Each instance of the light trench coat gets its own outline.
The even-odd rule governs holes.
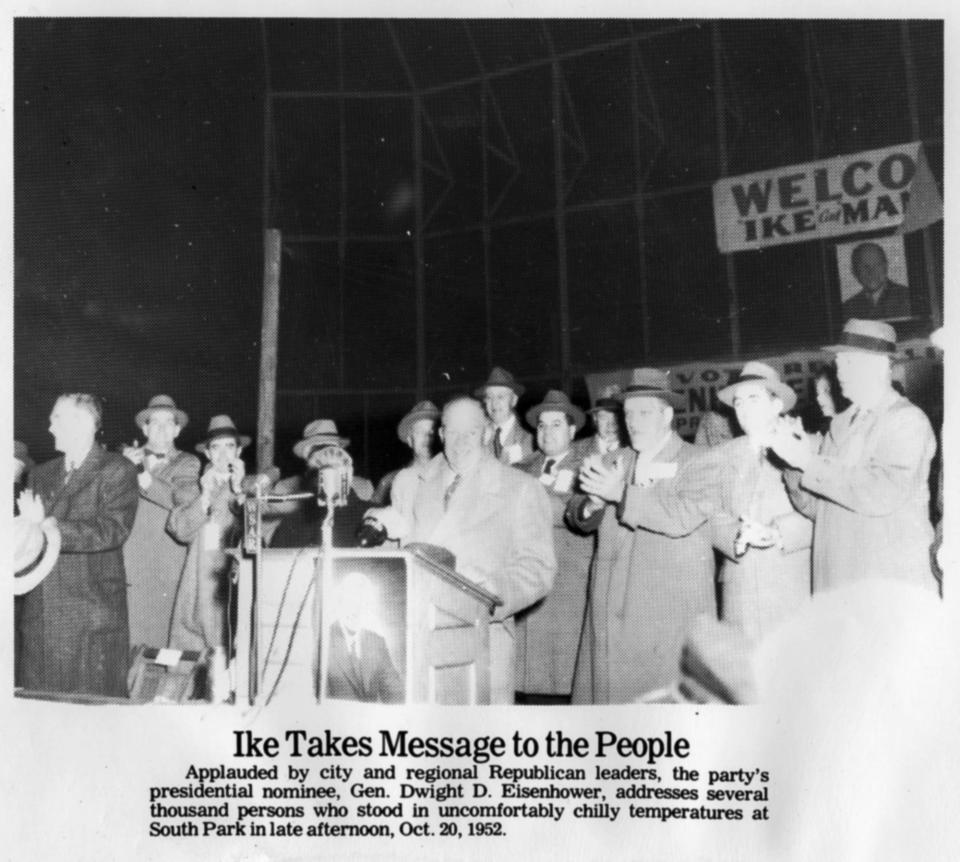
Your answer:
[[[558,568],[552,589],[544,599],[518,615],[516,630],[517,656],[517,690],[528,694],[551,695],[567,695],[571,693],[576,660],[583,628],[590,567],[595,545],[595,536],[585,534],[568,526],[564,518],[566,507],[573,494],[582,461],[572,449],[556,465],[551,476],[543,476],[543,469],[546,458],[540,451],[521,465],[521,469],[542,483],[549,497],[553,515],[553,536]]]
[[[486,453],[476,468],[462,479],[444,511],[444,496],[449,475],[443,454],[436,457],[428,474],[418,488],[412,511],[411,528],[407,541],[429,543],[446,548],[456,556],[456,570],[501,598],[504,604],[496,609],[490,629],[491,703],[513,703],[515,687],[514,615],[544,597],[553,585],[557,567],[553,543],[551,507],[545,490],[538,481],[516,469],[502,464]]]
[[[704,612],[716,619],[715,562],[708,530],[704,526],[679,539],[644,529],[640,524],[640,504],[644,489],[631,482],[619,504],[609,504],[586,519],[580,514],[587,497],[575,494],[568,505],[567,518],[578,529],[598,532],[598,545],[591,578],[586,621],[574,679],[573,703],[626,703],[678,679],[682,641],[696,618]],[[652,461],[665,469],[674,464],[678,471],[701,450],[673,434]],[[621,459],[629,477],[633,477],[638,454],[629,447],[604,456],[609,466]],[[677,477],[656,479],[654,484],[672,484]]]
[[[642,493],[638,516],[642,527],[671,536],[683,536],[707,523],[712,544],[723,556],[720,578],[722,585],[721,618],[737,626],[754,641],[773,630],[777,625],[804,606],[811,596],[811,568],[810,549],[813,530],[810,520],[793,508],[780,470],[766,454],[754,448],[744,435],[703,451],[686,465],[674,484],[657,486]],[[738,558],[734,544],[741,527],[741,516],[779,529],[781,546],[748,549]]]
[[[888,578],[906,581],[932,591],[937,588],[929,553],[934,533],[929,517],[929,469],[937,444],[929,420],[920,409],[891,389],[874,410],[864,411],[853,405],[834,418],[817,455],[804,472],[788,470],[788,483],[794,505],[814,521],[813,554],[813,587],[814,593],[868,578]]]

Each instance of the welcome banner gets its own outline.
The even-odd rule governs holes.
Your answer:
[[[938,221],[944,216],[942,202],[920,141],[722,179],[712,185],[718,248],[723,254],[784,244],[898,227],[898,233],[908,233]]]

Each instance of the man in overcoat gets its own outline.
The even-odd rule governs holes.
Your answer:
[[[156,395],[135,417],[135,424],[143,431],[145,445],[124,447],[123,455],[138,467],[139,502],[132,532],[123,549],[128,585],[128,602],[131,645],[165,646],[177,587],[187,553],[187,545],[177,540],[167,529],[176,494],[183,497],[198,486],[200,463],[196,455],[177,449],[175,441],[188,422],[188,415],[167,395]]]
[[[201,651],[222,646],[229,653],[229,584],[232,562],[226,551],[238,543],[241,529],[241,510],[244,493],[245,466],[241,456],[243,448],[250,443],[250,437],[239,433],[229,415],[211,417],[205,439],[195,447],[208,461],[200,480],[194,487],[178,490],[174,496],[175,505],[169,519],[169,528],[174,537],[189,546],[174,602],[169,634],[169,646],[176,649]]]
[[[585,421],[584,413],[562,392],[551,389],[540,403],[526,413],[527,424],[537,429],[538,452],[520,464],[521,469],[538,480],[547,491],[553,515],[553,537],[558,569],[553,587],[542,600],[517,616],[516,636],[517,650],[517,689],[524,701],[534,703],[569,702],[577,653],[583,627],[589,573],[596,537],[573,529],[564,521],[566,507],[573,494],[582,459],[575,450],[574,437]]]
[[[811,596],[811,522],[793,507],[783,480],[783,464],[766,450],[766,440],[783,413],[795,406],[796,394],[771,366],[756,361],[747,363],[738,377],[717,394],[723,403],[733,407],[744,435],[703,450],[682,469],[674,483],[657,485],[639,493],[639,521],[642,527],[670,536],[683,536],[707,524],[712,542],[723,558],[720,577],[722,585],[721,619],[736,626],[752,640],[758,640],[804,606]]]
[[[853,319],[845,324],[839,343],[825,349],[836,353],[838,379],[851,405],[834,419],[817,452],[814,438],[783,424],[770,439],[771,448],[795,470],[788,471],[787,478],[794,506],[814,521],[813,560],[813,588],[816,593],[868,578],[893,578],[932,590],[938,588],[930,564],[929,551],[934,533],[929,517],[929,471],[937,443],[927,415],[892,387],[892,361],[897,349],[895,329],[884,322]]]
[[[681,400],[670,388],[667,373],[654,369],[638,369],[623,393],[625,422],[631,445],[599,459],[586,458],[580,476],[581,493],[572,497],[566,514],[573,527],[598,533],[598,545],[592,575],[586,623],[574,681],[573,703],[625,703],[676,680],[684,633],[700,613],[716,614],[714,579],[715,564],[708,531],[704,526],[681,538],[672,538],[640,527],[639,499],[642,490],[658,483],[673,483],[679,470],[697,453],[697,448],[683,441],[672,428],[674,408]]]
[[[134,523],[138,498],[137,469],[123,456],[106,451],[95,440],[103,419],[99,399],[89,394],[72,394],[59,397],[50,416],[50,430],[57,450],[64,454],[30,471],[29,486],[42,503],[45,513],[55,519],[61,536],[60,555],[50,574],[21,600],[17,631],[17,683],[28,689],[126,697],[129,644],[126,586],[122,549]]]

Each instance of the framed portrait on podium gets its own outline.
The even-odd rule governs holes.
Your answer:
[[[321,701],[338,700],[366,703],[406,703],[411,701],[411,657],[407,602],[408,596],[409,556],[403,553],[391,554],[359,552],[355,555],[339,551],[324,575],[321,621],[320,678],[319,693]]]

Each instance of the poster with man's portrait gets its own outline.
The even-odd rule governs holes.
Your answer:
[[[321,658],[321,700],[331,699],[370,703],[404,703],[408,701],[406,598],[406,562],[402,556],[372,557],[359,555],[339,556],[335,559],[332,572],[324,581]]]
[[[901,234],[836,245],[836,250],[843,314],[843,319],[897,320],[911,318],[913,314],[907,268],[904,239]]]

